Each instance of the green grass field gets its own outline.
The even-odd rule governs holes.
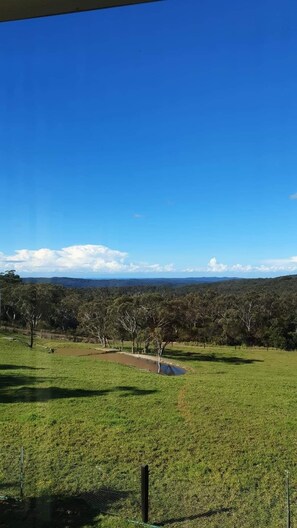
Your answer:
[[[103,528],[134,526],[126,519],[140,520],[139,491],[140,466],[148,463],[150,468],[150,523],[174,528],[254,528],[281,528],[286,526],[286,505],[285,472],[290,471],[293,519],[297,524],[296,494],[297,410],[297,353],[262,349],[201,348],[186,346],[168,349],[167,355],[189,371],[185,376],[167,377],[88,357],[64,357],[46,352],[38,343],[33,351],[18,339],[13,341],[0,336],[1,412],[0,493],[13,496],[18,493],[20,447],[24,446],[25,497],[39,498],[41,516],[51,518],[48,496],[66,503],[83,494],[90,508],[83,514],[77,513],[75,522],[69,521],[68,526],[96,526]],[[97,514],[101,509],[120,517]],[[91,345],[74,345],[82,348]]]

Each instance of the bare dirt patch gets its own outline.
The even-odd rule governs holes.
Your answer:
[[[89,348],[82,349],[75,347],[62,347],[56,349],[55,353],[60,355],[67,356],[86,357],[90,357],[105,361],[112,362],[128,366],[136,367],[141,370],[157,373],[158,370],[157,361],[153,356],[148,356],[147,358],[143,355],[139,355],[137,354],[133,355],[125,352],[121,352],[111,349]],[[161,374],[174,375],[178,375],[185,372],[184,370],[176,366],[165,363],[161,367]],[[167,372],[165,368],[166,366],[171,368],[172,372]],[[182,370],[184,372],[177,372]]]
[[[151,372],[157,372],[157,362],[150,359],[143,358],[136,355],[134,356],[119,352],[114,353],[109,353],[101,354],[97,357],[102,360],[107,361],[119,363],[123,365],[132,366],[144,370]]]
[[[113,349],[105,349],[101,350],[93,347],[84,349],[76,347],[63,347],[55,349],[56,354],[65,356],[88,357],[92,357],[100,360],[107,361],[134,367],[152,372],[157,372],[157,364],[154,360],[141,357],[131,355],[111,350]]]
[[[91,347],[89,348],[82,348],[70,346],[67,346],[63,347],[57,347],[54,351],[56,354],[64,356],[86,356],[101,355],[107,353],[109,353],[113,351],[113,349],[103,349]]]

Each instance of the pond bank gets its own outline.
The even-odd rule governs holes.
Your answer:
[[[110,349],[106,351],[104,349],[94,348],[79,349],[78,347],[62,347],[56,349],[54,353],[65,356],[93,357],[100,360],[105,361],[113,362],[138,368],[138,369],[156,373],[158,372],[158,364],[156,356],[140,354],[134,354],[127,352],[118,352],[120,351]],[[185,374],[186,370],[177,365],[162,360],[161,365],[161,374],[173,376]]]

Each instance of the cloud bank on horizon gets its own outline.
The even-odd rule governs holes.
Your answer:
[[[0,270],[15,269],[19,274],[54,273],[107,274],[111,275],[147,273],[152,274],[176,273],[191,274],[195,273],[220,274],[224,273],[245,274],[262,273],[266,274],[281,273],[292,273],[297,272],[297,256],[293,256],[286,259],[274,259],[263,261],[259,264],[227,264],[219,262],[216,257],[212,257],[205,266],[194,266],[180,269],[171,264],[165,264],[140,262],[136,263],[129,261],[128,253],[101,245],[74,245],[59,249],[53,249],[43,248],[35,250],[25,249],[19,249],[10,255],[0,252]]]
[[[188,268],[186,271],[190,273],[201,271],[205,271],[214,273],[218,273],[233,272],[238,274],[243,273],[245,274],[258,272],[267,274],[272,273],[284,273],[293,273],[297,271],[297,256],[294,256],[287,259],[272,259],[263,261],[260,265],[242,264],[232,264],[230,265],[221,263],[217,261],[216,257],[212,257],[208,263],[207,268]]]
[[[12,267],[19,273],[34,273],[38,272],[51,273],[71,272],[76,273],[101,273],[108,274],[145,272],[156,273],[173,271],[173,267],[171,264],[165,265],[142,263],[134,263],[127,261],[128,255],[126,252],[112,249],[102,245],[94,245],[88,244],[70,246],[60,249],[53,249],[43,248],[35,250],[25,249],[16,250],[13,255],[6,255],[0,251],[0,268],[5,268]]]

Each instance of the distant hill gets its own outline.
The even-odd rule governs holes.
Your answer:
[[[21,280],[26,283],[51,284],[72,288],[89,288],[140,287],[160,287],[164,286],[173,287],[181,287],[199,284],[210,284],[225,281],[233,281],[239,279],[227,277],[206,277],[174,278],[154,278],[132,279],[87,279],[63,277],[54,277],[50,278],[40,277],[28,277]]]
[[[274,278],[251,278],[247,279],[243,278],[217,277],[198,277],[176,278],[154,278],[108,279],[89,279],[62,277],[54,277],[50,278],[40,277],[35,277],[23,278],[22,281],[26,283],[53,284],[69,288],[152,288],[162,288],[166,287],[182,289],[184,293],[198,289],[213,289],[220,293],[231,293],[238,294],[259,291],[265,292],[284,293],[297,293],[297,275],[287,275]]]
[[[201,284],[201,288],[208,287],[222,293],[228,292],[229,293],[239,294],[258,291],[256,292],[283,294],[297,293],[297,275],[287,275],[274,278],[254,278],[235,280],[224,281],[210,284]]]

